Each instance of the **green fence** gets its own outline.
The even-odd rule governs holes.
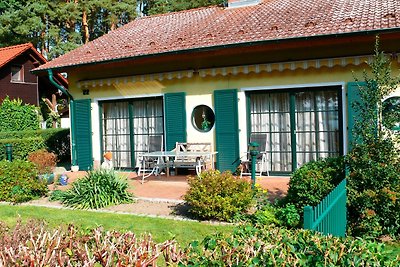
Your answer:
[[[346,179],[344,179],[338,186],[315,207],[308,206],[304,207],[304,229],[314,230],[322,233],[326,235],[330,234],[336,236],[344,237],[346,232],[346,226],[347,222],[346,213]]]

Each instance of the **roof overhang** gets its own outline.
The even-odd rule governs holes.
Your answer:
[[[73,71],[77,69],[84,70],[88,73],[88,79],[92,70],[106,74],[108,70],[117,68],[126,69],[127,74],[138,75],[199,68],[221,67],[222,65],[254,64],[284,61],[303,60],[314,58],[333,57],[356,55],[371,54],[374,50],[374,45],[377,34],[380,36],[382,50],[386,51],[395,52],[399,49],[397,43],[400,38],[400,28],[393,28],[370,31],[366,31],[303,37],[295,38],[279,39],[242,43],[237,43],[225,45],[208,47],[203,47],[155,54],[151,54],[93,62],[72,65],[52,68],[56,72],[66,72]],[[47,69],[35,70],[34,73],[39,73]],[[133,68],[124,68],[131,65]]]

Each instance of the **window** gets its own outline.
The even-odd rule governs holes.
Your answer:
[[[129,101],[107,102],[102,102],[102,121],[103,151],[108,151],[113,153],[115,167],[124,168],[134,168],[139,154],[148,151],[150,144],[149,140],[151,136],[163,136],[163,106],[162,98],[147,98],[143,99],[136,99]]]
[[[265,147],[268,161],[268,169],[273,172],[289,173],[309,161],[333,156],[337,156],[341,154],[342,146],[341,123],[340,88],[330,87],[326,88],[312,88],[303,91],[295,90],[254,92],[250,93],[250,141],[254,135],[265,135],[265,140],[259,140],[261,143],[260,147]]]
[[[400,130],[400,97],[391,97],[383,101],[383,112],[382,110],[383,125],[394,130]]]
[[[192,114],[192,121],[193,125],[198,131],[203,132],[207,132],[211,130],[214,124],[215,120],[215,115],[212,109],[209,107],[205,105],[199,105],[194,108]]]
[[[14,82],[23,82],[24,80],[23,70],[23,66],[19,66],[15,65],[11,67],[11,81]]]

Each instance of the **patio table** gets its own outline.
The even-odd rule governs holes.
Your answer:
[[[211,161],[211,168],[214,169],[214,156],[219,152],[215,151],[178,151],[180,152],[174,151],[156,151],[144,153],[141,155],[145,158],[151,158],[156,159],[156,163],[148,174],[147,172],[146,174],[145,163],[144,166],[142,178],[142,184],[144,181],[144,179],[154,174],[158,175],[161,168],[166,167],[166,173],[169,178],[169,168],[174,166],[173,163],[173,159],[177,157],[182,157],[201,158],[210,157]]]

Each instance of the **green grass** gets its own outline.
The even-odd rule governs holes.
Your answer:
[[[0,206],[0,220],[4,222],[10,227],[14,226],[19,216],[25,222],[32,219],[44,220],[50,227],[55,228],[61,225],[64,226],[69,224],[73,224],[81,229],[92,229],[98,226],[102,226],[105,230],[131,231],[138,235],[144,233],[150,233],[156,242],[161,242],[175,237],[178,243],[184,246],[193,240],[202,240],[204,236],[216,232],[229,232],[233,229],[233,225],[217,225],[203,222],[189,221],[181,221],[169,219],[146,217],[131,215],[88,211],[60,209],[29,206],[19,206],[4,204]]]

